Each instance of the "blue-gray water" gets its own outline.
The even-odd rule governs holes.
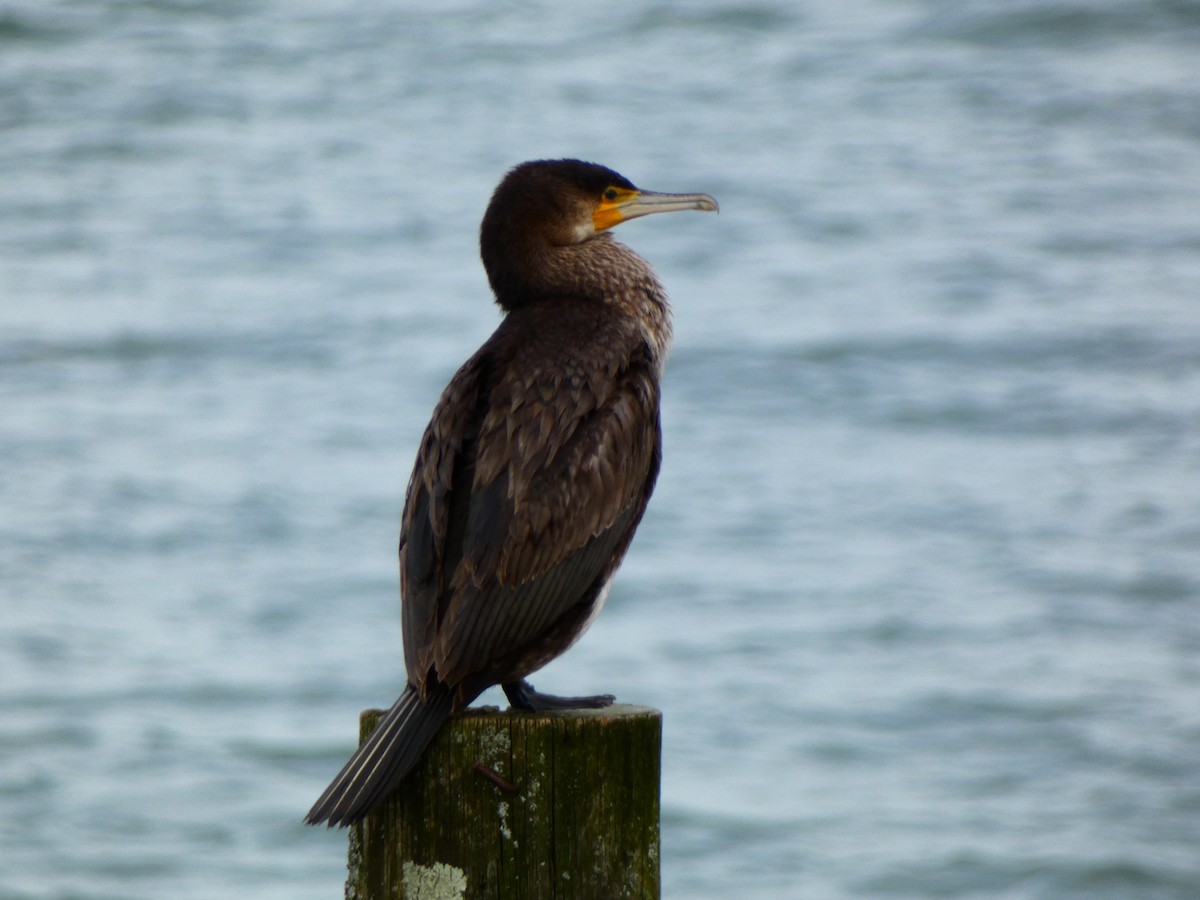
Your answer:
[[[1086,0],[519,4],[465,0],[432,10],[401,2],[17,2],[0,7],[0,898],[324,898],[341,896],[345,834],[301,827],[300,818],[352,747],[359,708],[390,703],[402,682],[394,555],[400,507],[417,437],[444,382],[498,321],[476,254],[477,222],[497,178],[520,159],[569,155],[604,161],[646,188],[716,194],[721,216],[683,215],[622,225],[618,235],[654,262],[675,301],[677,341],[664,390],[665,470],[610,603],[586,639],[534,681],[553,692],[606,691],[665,711],[662,874],[667,898],[1197,898],[1200,882],[1200,3]]]

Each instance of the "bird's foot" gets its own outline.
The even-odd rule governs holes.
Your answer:
[[[526,680],[504,683],[502,687],[513,709],[538,712],[543,711],[587,708],[592,709],[608,707],[614,703],[615,699],[613,695],[600,695],[576,697],[561,697],[537,692]]]

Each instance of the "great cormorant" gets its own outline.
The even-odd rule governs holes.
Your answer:
[[[399,545],[403,640],[408,682],[403,693],[309,811],[306,822],[343,825],[363,819],[406,776],[447,717],[465,708],[485,689],[499,683],[514,708],[530,710],[608,706],[611,695],[565,698],[538,693],[524,679],[573,644],[597,614],[649,500],[660,465],[659,381],[672,334],[667,297],[648,262],[610,236],[613,225],[652,213],[719,208],[710,195],[643,192],[610,168],[576,160],[526,162],[511,170],[496,189],[481,224],[481,255],[495,298],[506,314],[494,333],[454,376],[442,394],[421,441],[407,494]]]

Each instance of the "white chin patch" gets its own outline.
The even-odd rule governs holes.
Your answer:
[[[576,243],[582,243],[594,237],[597,233],[591,220],[590,218],[575,226],[573,234]]]

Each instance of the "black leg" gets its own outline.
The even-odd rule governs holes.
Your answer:
[[[611,705],[616,700],[613,695],[601,695],[577,697],[562,697],[539,693],[526,680],[504,683],[502,687],[512,707],[516,709],[531,711],[541,711],[588,708],[603,708]]]

